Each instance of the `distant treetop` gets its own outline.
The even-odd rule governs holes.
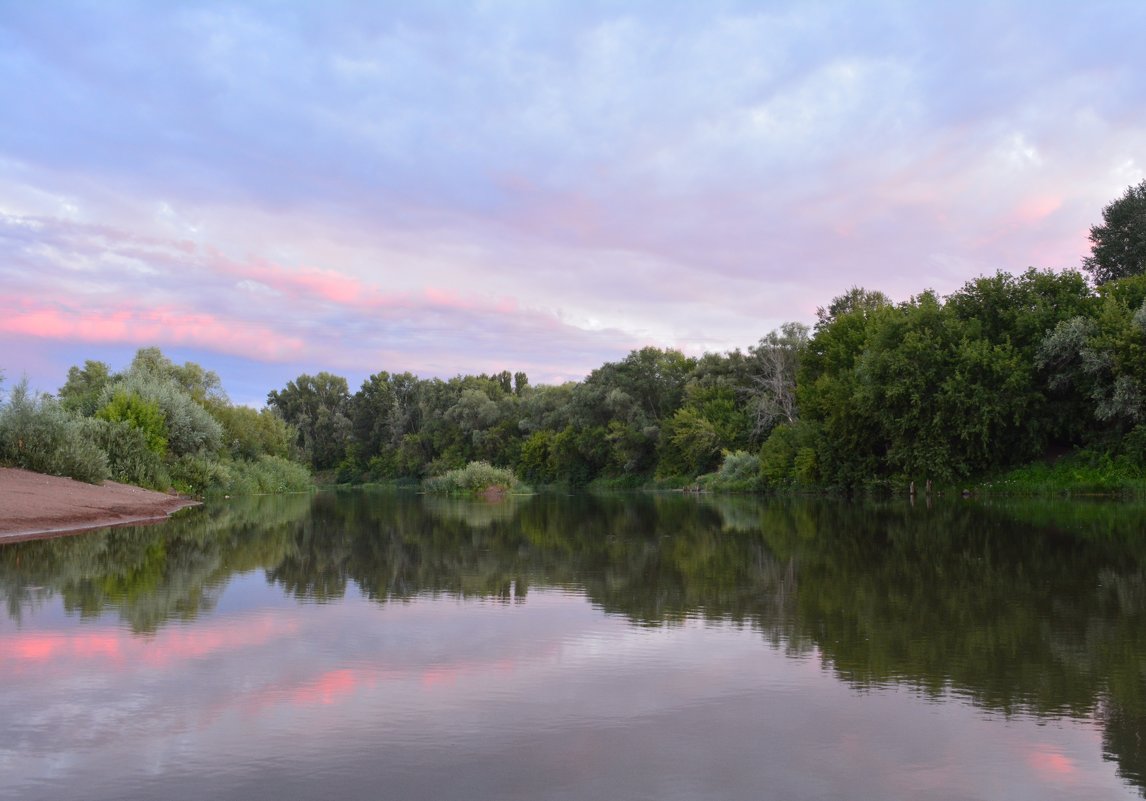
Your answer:
[[[1146,179],[1136,186],[1129,186],[1124,195],[1102,209],[1103,224],[1091,226],[1089,238],[1092,244],[1092,254],[1083,260],[1083,267],[1099,285],[1121,278],[1146,273]]]

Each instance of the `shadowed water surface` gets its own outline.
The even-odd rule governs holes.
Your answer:
[[[1008,503],[864,504],[652,496],[540,496],[487,504],[375,491],[236,500],[189,511],[168,523],[0,547],[0,797],[15,799],[597,799],[1116,799],[1140,797],[1146,781],[1146,545],[1143,506],[1120,504]]]

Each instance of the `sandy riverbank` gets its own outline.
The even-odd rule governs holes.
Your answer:
[[[154,522],[162,520],[175,511],[198,503],[188,498],[151,491],[110,481],[97,485],[10,468],[0,468],[0,542],[57,535],[106,526]]]

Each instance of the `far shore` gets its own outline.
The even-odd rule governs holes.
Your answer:
[[[112,526],[161,522],[178,510],[199,504],[195,500],[184,496],[163,493],[108,481],[98,485],[11,468],[0,468],[0,543],[72,534],[96,528]]]

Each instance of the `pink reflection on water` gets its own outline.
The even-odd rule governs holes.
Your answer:
[[[372,684],[371,677],[362,672],[348,669],[337,669],[322,674],[314,681],[301,685],[290,695],[291,704],[306,706],[315,705],[330,705],[336,700],[350,696],[364,683]]]
[[[17,672],[33,666],[38,670],[54,667],[70,669],[65,663],[71,659],[82,660],[89,669],[100,665],[117,670],[141,665],[151,668],[169,667],[176,663],[220,653],[264,645],[273,640],[297,634],[298,622],[264,614],[255,618],[232,619],[185,629],[168,629],[150,637],[141,637],[121,629],[59,633],[18,633],[0,637],[0,668]]]
[[[1078,773],[1078,767],[1073,759],[1063,754],[1060,749],[1054,746],[1042,743],[1035,743],[1030,746],[1030,750],[1026,756],[1027,763],[1041,779],[1049,781],[1057,781],[1076,778]]]

